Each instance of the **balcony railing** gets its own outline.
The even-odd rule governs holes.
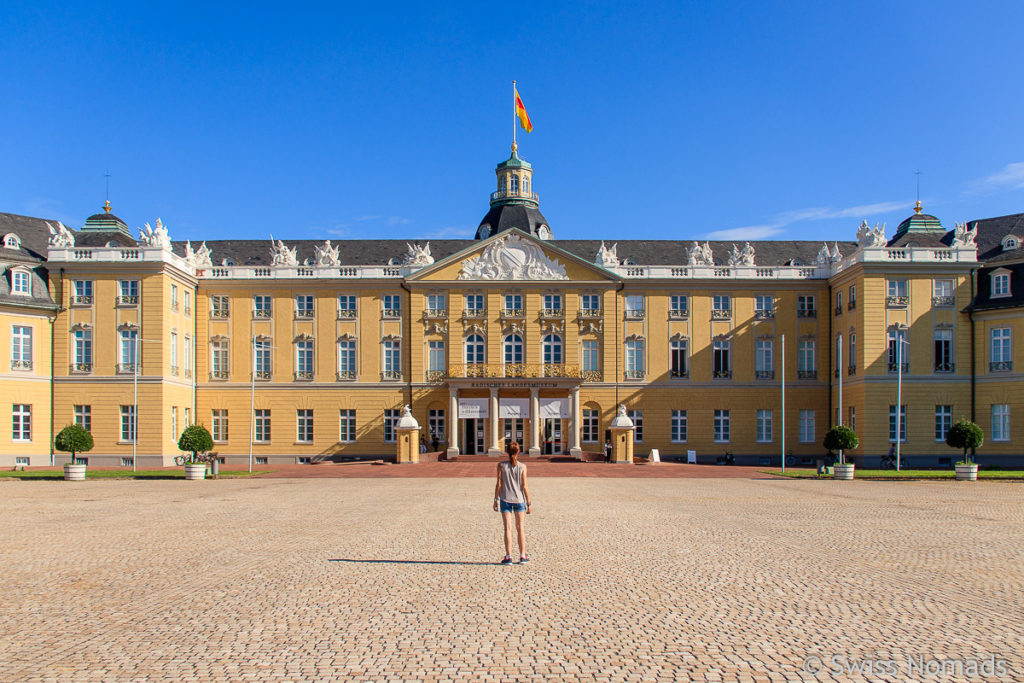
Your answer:
[[[834,311],[834,315],[837,317],[843,314],[843,309],[842,305],[839,305],[835,307]]]
[[[272,309],[256,309],[253,311],[254,319],[268,319],[272,318]]]
[[[670,369],[670,377],[679,379],[688,378],[688,369],[677,369]]]
[[[446,308],[436,308],[434,309],[425,309],[424,314],[425,318],[430,319],[443,319],[448,317],[448,312]]]
[[[939,362],[935,363],[934,370],[935,373],[951,373],[955,372],[955,363],[951,362]]]
[[[856,375],[857,367],[856,365],[848,365],[847,372],[848,376],[852,376]]]
[[[184,378],[191,378],[192,376],[192,369],[190,368],[185,368],[184,371]]]
[[[503,308],[501,315],[504,318],[515,318],[520,319],[525,317],[524,313],[524,309],[520,308]]]
[[[25,360],[11,360],[11,370],[31,370],[33,366],[33,361],[29,359]]]
[[[401,319],[401,310],[392,308],[383,309],[382,317],[385,319]]]
[[[602,315],[601,309],[585,308],[580,310],[580,317],[589,319],[600,318]]]
[[[353,381],[357,379],[357,372],[354,370],[339,370],[337,373],[337,377],[338,381]]]
[[[180,369],[178,365],[172,365],[170,369],[171,373],[174,377],[179,375],[179,371]]]
[[[295,314],[295,319],[303,319],[308,320],[314,318],[314,309],[300,308],[302,309],[296,309]]]
[[[689,313],[688,309],[671,309],[669,312],[669,320],[684,320],[689,317]]]
[[[118,363],[116,366],[116,372],[119,374],[134,374],[136,371],[136,363]]]
[[[426,375],[426,381],[430,383],[439,383],[444,381],[447,377],[447,371],[443,370],[427,370]]]
[[[525,199],[535,201],[539,201],[539,197],[536,193],[502,190],[498,190],[490,194],[490,201],[494,201],[507,198],[510,199]]]
[[[214,370],[210,372],[210,376],[211,380],[219,380],[221,381],[229,379],[229,374],[227,370]]]
[[[817,370],[797,370],[797,378],[806,380],[811,379],[817,379]]]
[[[856,309],[857,305],[857,303],[856,299],[853,299],[848,302],[847,306],[847,310],[852,310]]]
[[[817,318],[817,313],[816,309],[802,308],[797,310],[797,318]]]
[[[646,374],[644,370],[626,370],[624,374],[625,380],[641,380],[645,378]]]
[[[602,375],[601,371],[597,370],[582,370],[580,373],[580,378],[585,382],[598,382],[602,380]]]
[[[731,309],[712,309],[711,314],[711,320],[727,320],[731,319],[732,315]]]
[[[259,381],[268,381],[272,380],[272,370],[257,370],[255,373],[255,379]]]
[[[297,381],[310,381],[314,379],[314,372],[310,370],[303,370],[299,371],[294,371],[294,379]]]
[[[483,308],[468,308],[464,309],[463,316],[464,319],[480,319],[486,317],[486,310]]]
[[[561,308],[542,308],[541,311],[541,318],[560,318],[564,317],[564,310]]]
[[[754,315],[755,319],[762,320],[771,319],[775,318],[775,309],[756,309]]]
[[[989,372],[1011,372],[1013,369],[1013,361],[996,361],[989,363]]]
[[[732,371],[727,369],[715,369],[712,374],[713,379],[732,379]]]
[[[906,308],[909,302],[909,297],[904,295],[902,296],[886,296],[886,304],[887,308]]]
[[[93,369],[93,364],[90,362],[78,362],[71,364],[70,369],[71,373],[91,373]]]
[[[564,364],[524,364],[520,363],[502,364],[468,363],[468,364],[452,364],[447,371],[447,378],[541,378],[546,377],[580,379],[587,381],[600,381],[601,375],[599,371],[581,371],[578,365]]]
[[[70,302],[72,306],[91,306],[94,301],[94,297],[91,295],[76,295],[71,297],[71,302]]]
[[[901,363],[892,362],[888,362],[887,369],[890,374],[895,374],[901,371],[902,373],[906,374],[909,370],[909,362],[905,361]],[[902,368],[898,367],[902,364]]]
[[[933,296],[932,301],[933,307],[950,307],[954,306],[955,301],[955,297],[950,295],[943,295],[941,296]]]
[[[192,311],[191,307],[187,306],[183,307],[183,312],[185,316],[191,316]]]
[[[402,379],[402,375],[401,371],[397,370],[386,370],[380,372],[381,381],[399,381]]]
[[[626,309],[624,313],[624,320],[643,320],[645,317],[645,309]]]
[[[755,370],[755,379],[762,380],[770,380],[774,379],[775,375],[774,370]]]
[[[224,319],[229,318],[230,314],[229,309],[223,308],[215,308],[211,310],[211,318]]]
[[[120,306],[137,306],[139,297],[136,295],[120,295],[116,297],[116,304]]]
[[[354,319],[357,317],[357,313],[356,309],[339,309],[337,312],[337,319],[342,320]]]

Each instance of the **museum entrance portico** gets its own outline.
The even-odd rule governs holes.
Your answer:
[[[451,459],[459,455],[482,454],[498,457],[504,456],[507,439],[518,442],[523,453],[531,456],[567,453],[582,459],[580,444],[580,377],[452,377],[448,379],[450,408],[449,413],[453,418],[448,455]]]

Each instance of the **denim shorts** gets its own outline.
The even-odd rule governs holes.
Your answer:
[[[499,507],[499,511],[503,513],[506,512],[525,512],[527,508],[526,503],[511,503],[500,499]]]

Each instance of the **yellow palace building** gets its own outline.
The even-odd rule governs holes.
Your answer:
[[[978,460],[991,464],[1020,463],[1024,406],[1020,336],[1024,331],[1024,214],[971,222],[948,230],[918,206],[891,236],[864,223],[848,240],[728,242],[635,239],[559,240],[540,211],[530,165],[514,152],[496,168],[497,185],[474,240],[403,241],[380,239],[330,241],[210,240],[197,244],[173,242],[161,222],[134,233],[106,207],[76,231],[54,221],[0,213],[1,315],[0,353],[11,358],[0,379],[11,410],[11,429],[0,432],[0,466],[59,464],[68,456],[51,452],[52,436],[65,424],[78,421],[92,431],[96,448],[85,456],[91,465],[171,465],[180,431],[193,421],[206,424],[226,462],[284,463],[394,455],[397,421],[408,404],[429,446],[452,456],[499,453],[507,439],[515,439],[531,454],[600,452],[620,403],[634,421],[637,453],[657,448],[664,458],[694,452],[698,462],[716,462],[731,453],[738,464],[808,464],[822,455],[821,437],[837,421],[853,427],[862,440],[851,459],[872,466],[900,434],[903,459],[913,465],[936,465],[958,456],[942,440],[953,420],[972,418],[987,432]]]

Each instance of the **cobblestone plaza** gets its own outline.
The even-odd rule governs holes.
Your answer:
[[[0,616],[0,681],[224,680],[814,680],[815,657],[821,657],[821,680],[926,678],[900,670],[897,676],[834,675],[833,655],[848,663],[915,657],[940,660],[989,657],[1006,660],[1006,680],[1023,677],[1024,487],[1011,483],[789,481],[770,479],[595,479],[535,477],[531,482],[536,512],[528,518],[529,565],[500,566],[499,516],[490,511],[491,479],[265,479],[205,481],[1,482],[0,569],[7,588]]]

